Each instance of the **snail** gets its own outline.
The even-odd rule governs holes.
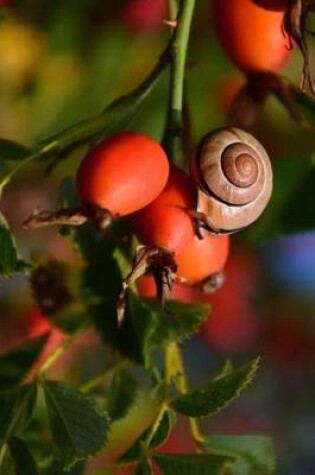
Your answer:
[[[238,128],[231,127],[218,129],[206,135],[200,142],[197,153],[192,165],[192,176],[197,188],[196,208],[192,215],[197,219],[198,225],[213,233],[233,233],[251,224],[262,214],[270,198],[272,189],[272,170],[270,160],[263,146],[250,134]]]

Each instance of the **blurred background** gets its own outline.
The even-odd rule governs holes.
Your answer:
[[[248,434],[263,433],[272,435],[277,451],[277,475],[313,475],[315,470],[315,235],[309,222],[298,232],[287,236],[264,224],[265,217],[257,226],[232,238],[232,249],[226,269],[226,283],[210,300],[213,305],[212,315],[197,336],[184,343],[184,356],[191,384],[197,384],[213,373],[226,357],[238,363],[258,354],[262,355],[261,369],[255,382],[236,403],[208,422],[203,420],[204,430],[213,433]],[[94,114],[113,99],[129,91],[141,81],[156,62],[169,37],[170,29],[162,20],[168,18],[166,0],[117,0],[113,2],[98,0],[2,0],[0,10],[0,136],[32,147],[71,124]],[[206,132],[225,124],[229,106],[245,79],[230,62],[214,37],[209,0],[198,0],[193,25],[187,67],[186,97],[192,148]],[[30,165],[17,175],[6,189],[0,206],[16,237],[20,255],[25,259],[34,258],[39,260],[55,259],[76,266],[81,264],[66,240],[53,229],[23,231],[20,224],[35,208],[56,208],[59,185],[64,177],[73,176],[83,151],[79,150],[61,163],[47,176],[42,164]],[[250,130],[264,144],[274,163],[293,160],[296,168],[314,153],[315,135],[296,125],[275,98],[270,96]],[[26,278],[18,275],[0,282],[0,349],[4,350],[27,337],[45,331],[50,325],[35,307]],[[165,74],[156,88],[128,125],[128,129],[141,131],[161,140],[166,117],[169,75]],[[103,351],[96,335],[92,332],[81,343],[79,361],[83,372],[98,366]],[[126,432],[120,426],[106,454],[89,464],[85,474],[105,473],[102,469],[104,463],[109,464],[128,442],[118,435]],[[151,408],[143,404],[141,413],[131,414],[126,423],[132,440],[135,429],[141,430],[150,420]],[[191,450],[188,432],[181,424],[168,443],[170,451]],[[283,75],[297,83],[301,65],[299,51],[293,51]],[[75,379],[73,361],[76,356],[70,352],[68,363],[54,368],[55,376]],[[179,289],[175,297],[189,301],[206,299],[195,291]],[[295,196],[289,196],[303,215],[303,195],[297,188]],[[56,329],[51,336],[52,347],[64,336]],[[285,190],[286,178],[280,177],[281,189]],[[2,164],[0,151],[0,173],[4,173],[6,164]],[[93,353],[88,348],[92,341],[94,346]]]

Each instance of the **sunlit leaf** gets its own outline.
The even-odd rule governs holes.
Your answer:
[[[257,357],[255,360],[236,369],[232,369],[225,371],[219,376],[197,389],[193,390],[186,394],[181,396],[173,401],[171,406],[178,412],[189,417],[202,417],[214,414],[218,412],[235,400],[249,384],[255,376],[258,369],[259,361]]]

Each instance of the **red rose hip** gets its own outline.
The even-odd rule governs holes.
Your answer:
[[[145,134],[132,132],[121,132],[101,142],[88,153],[81,163],[78,170],[76,180],[78,194],[82,202],[97,205],[115,215],[128,215],[146,206],[161,193],[167,182],[169,171],[169,165],[166,154],[158,142]]]

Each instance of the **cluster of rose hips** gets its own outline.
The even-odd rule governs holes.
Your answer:
[[[173,165],[170,166],[165,152],[158,142],[144,134],[132,132],[120,132],[99,144],[83,159],[78,170],[76,179],[78,194],[83,204],[95,205],[115,216],[128,216],[131,226],[142,245],[134,269],[132,280],[148,270],[158,272],[161,278],[167,274],[169,287],[174,280],[190,284],[199,283],[209,276],[221,272],[227,259],[229,247],[229,237],[225,235],[218,235],[203,233],[202,239],[195,234],[195,222],[190,213],[194,208],[195,191],[192,180],[187,173]]]

